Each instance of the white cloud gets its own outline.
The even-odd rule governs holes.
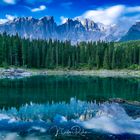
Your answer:
[[[137,6],[133,7],[128,7],[126,8],[126,12],[130,13],[139,12],[140,12],[140,6]]]
[[[69,19],[63,16],[60,17],[61,23],[62,24],[63,24]]]
[[[4,19],[0,19],[0,24],[3,24],[9,21],[14,19],[15,17],[16,19],[16,16],[10,15],[7,14]]]
[[[10,20],[14,20],[16,17],[17,16],[9,15],[7,13],[6,18],[6,19]]]
[[[140,6],[128,7],[124,5],[115,5],[117,6],[113,6],[105,8],[100,8],[93,10],[85,11],[87,12],[83,13],[84,14],[78,17],[78,18],[82,20],[82,19],[87,18],[92,20],[96,22],[100,22],[106,24],[106,25],[113,24],[125,19],[127,22],[127,20],[130,21],[131,19],[131,22],[135,22],[138,18],[140,18]],[[135,21],[133,21],[134,19]]]
[[[0,19],[0,24],[3,24],[7,22],[9,20],[5,19]]]
[[[45,10],[46,8],[46,6],[44,5],[42,5],[37,8],[31,9],[32,12],[36,12]]]
[[[2,1],[8,4],[16,4],[16,0],[4,0]]]

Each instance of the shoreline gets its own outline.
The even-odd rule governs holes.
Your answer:
[[[107,70],[103,69],[97,70],[70,70],[60,69],[56,70],[40,69],[33,69],[17,68],[11,68],[7,69],[3,68],[0,68],[0,79],[7,78],[11,78],[13,79],[19,77],[21,78],[35,76],[43,75],[54,76],[64,76],[62,75],[71,76],[90,76],[105,77],[103,78],[110,77],[120,77],[125,78],[129,77],[136,78],[140,78],[140,70],[129,70],[125,69],[119,70]]]
[[[76,70],[66,70],[68,71],[60,70],[49,70],[47,71],[47,75],[66,75],[79,76],[77,75],[82,76],[90,76],[105,77],[131,77],[140,78],[140,69],[139,71],[129,70],[106,70],[103,69],[99,70],[78,70],[80,71]]]

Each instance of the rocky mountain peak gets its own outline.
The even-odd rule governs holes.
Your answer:
[[[56,39],[64,41],[65,40],[71,40],[72,42],[89,41],[95,41],[100,40],[113,41],[117,40],[122,36],[124,32],[118,32],[119,29],[116,27],[112,29],[112,26],[110,26],[106,27],[106,26],[100,23],[96,23],[93,21],[89,19],[83,19],[81,20],[77,18],[78,19],[71,19],[69,18],[64,24],[58,25],[56,23],[53,17],[54,16],[46,16],[39,19],[36,19],[32,17],[20,17],[16,18],[12,21],[6,22],[8,23],[2,24],[0,26],[0,33],[6,32],[9,34],[14,35],[17,33],[22,37],[33,39],[50,39],[48,38]]]
[[[133,25],[132,25],[128,31],[121,39],[121,41],[125,41],[134,40],[140,40],[140,21],[138,21]]]
[[[43,17],[38,20],[45,21],[50,21],[54,22],[54,17],[52,16],[45,16]]]
[[[140,27],[140,21],[136,21],[136,25],[139,25]]]

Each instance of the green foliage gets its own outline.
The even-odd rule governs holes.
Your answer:
[[[140,70],[140,65],[134,64],[128,67],[130,68],[127,69],[134,70]]]
[[[62,42],[57,40],[36,40],[22,39],[18,37],[18,35],[14,36],[10,36],[5,33],[3,33],[0,37],[0,66],[6,67],[11,66],[31,68],[38,68],[57,69],[61,68],[68,69],[98,69],[102,68],[107,69],[121,69],[125,68],[134,69],[139,69],[140,65],[140,41],[127,42],[121,43],[105,42],[101,41],[95,42],[82,42],[76,45],[72,45],[69,41]]]
[[[0,65],[6,69],[10,68],[9,67],[7,63],[5,62],[4,62]]]

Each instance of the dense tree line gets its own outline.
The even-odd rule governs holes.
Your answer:
[[[18,35],[12,36],[10,36],[5,33],[1,35],[0,36],[0,66],[24,66],[30,68],[45,68],[52,69],[61,67],[62,68],[68,68],[75,69],[82,68],[93,69],[97,68],[98,69],[102,68],[109,69],[115,69],[128,68],[134,65],[140,65],[140,41],[136,41],[121,43],[105,42],[101,41],[95,42],[87,42],[89,43],[82,42],[75,45],[71,45],[70,41],[67,41],[63,42],[58,40],[52,41],[51,39],[47,41],[45,40],[37,40],[21,39]]]

